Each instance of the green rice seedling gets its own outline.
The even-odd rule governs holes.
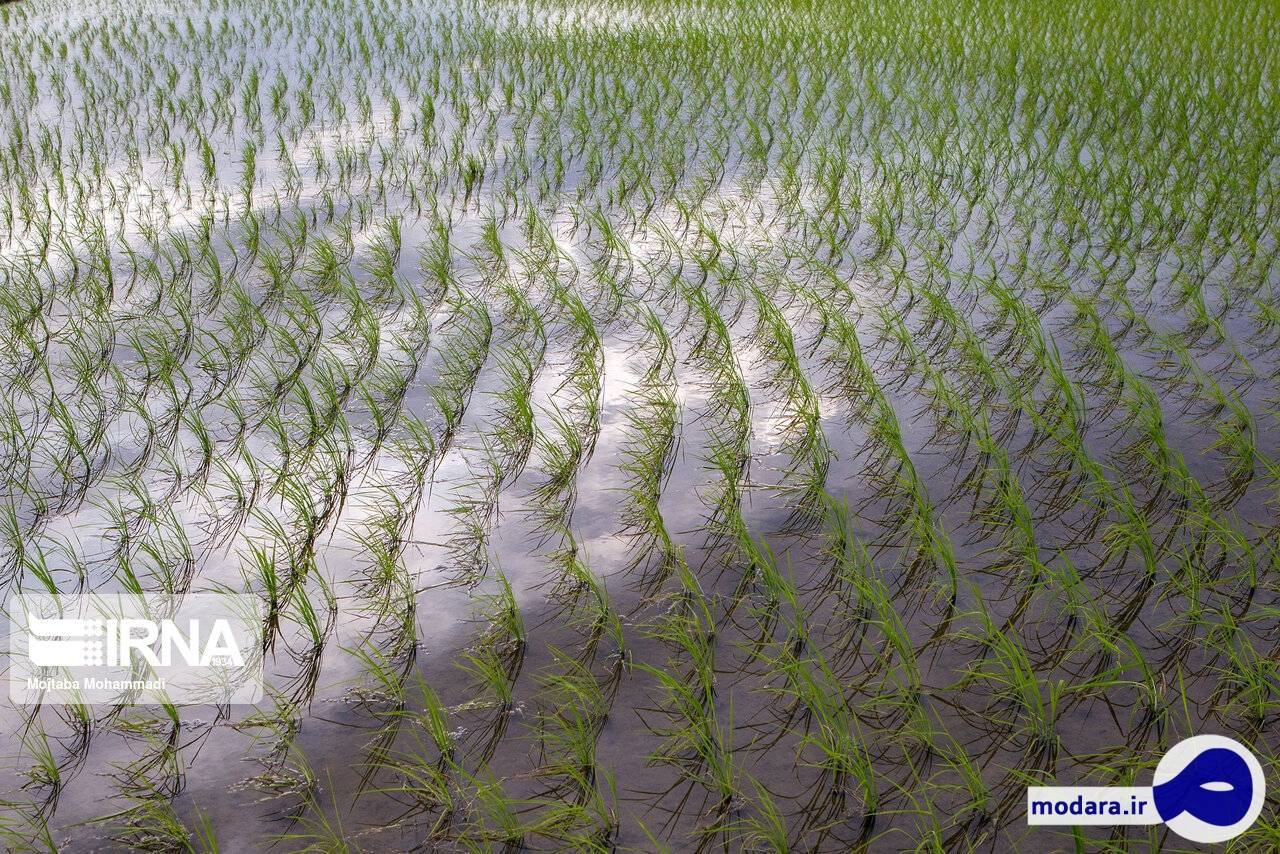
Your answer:
[[[494,777],[490,770],[480,775],[470,775],[467,786],[471,793],[468,812],[469,820],[460,837],[461,841],[473,850],[491,850],[495,846],[505,850],[516,850],[523,845],[527,833],[525,823],[519,813],[519,802],[505,793],[501,782]]]
[[[450,825],[459,806],[457,799],[459,769],[455,762],[457,751],[455,735],[449,728],[448,713],[433,690],[420,676],[415,683],[417,689],[413,705],[421,710],[406,708],[394,713],[406,719],[401,731],[407,734],[408,743],[393,748],[386,753],[378,770],[390,775],[390,780],[379,788],[380,792],[391,797],[404,807],[406,819],[431,814],[435,817],[426,829],[427,838],[439,838]]]
[[[281,630],[280,636],[290,657],[298,668],[297,673],[292,678],[295,686],[290,696],[297,705],[307,702],[314,696],[317,688],[323,656],[328,641],[334,630],[338,613],[337,600],[328,584],[319,572],[311,577],[319,588],[324,606],[323,610],[318,610],[312,600],[306,584],[300,583],[293,587],[289,602],[292,607],[286,610],[283,616],[303,630],[298,643],[290,642],[290,635]]]
[[[962,838],[970,838],[986,832],[993,822],[999,823],[999,807],[994,801],[994,794],[983,776],[981,767],[975,764],[963,745],[952,740],[942,752],[941,761],[946,770],[958,780],[953,786],[962,799],[959,806],[950,815],[948,825],[954,828],[946,838],[946,845],[956,845]]]
[[[856,793],[861,797],[863,818],[859,839],[866,842],[875,826],[879,802],[879,784],[855,713],[841,687],[840,680],[820,651],[812,646],[804,618],[792,591],[788,610],[795,614],[793,627],[783,639],[772,643],[767,653],[761,647],[754,655],[767,666],[766,672],[781,675],[780,685],[769,689],[786,702],[779,716],[796,738],[796,760],[798,766],[812,768],[818,775],[809,785],[804,820],[798,833],[816,833],[819,840],[825,838],[844,818],[849,797]]]
[[[572,412],[584,449],[584,459],[590,459],[600,432],[600,402],[602,391],[604,358],[602,337],[594,319],[580,295],[557,280],[553,284],[553,297],[567,317],[566,322],[574,337],[571,351],[578,355],[573,366],[562,382],[561,389],[569,389],[574,394]]]
[[[983,608],[975,615],[980,621],[980,634],[960,633],[981,644],[984,655],[966,670],[965,680],[977,680],[990,685],[994,695],[1009,704],[1009,716],[999,720],[1007,738],[1022,736],[1022,748],[1026,753],[1052,765],[1056,760],[1061,745],[1057,727],[1061,704],[1068,689],[1062,680],[1047,684],[1048,691],[1043,690],[1025,650],[1017,640],[992,622]]]
[[[484,444],[475,455],[482,460],[484,470],[462,485],[461,493],[447,511],[458,523],[446,543],[455,567],[456,583],[474,585],[485,577],[490,566],[489,539],[497,512],[498,497],[503,475],[501,460],[485,439]]]
[[[783,437],[781,450],[790,459],[788,476],[797,476],[799,484],[794,490],[799,496],[796,500],[793,522],[802,528],[820,519],[820,499],[830,463],[831,452],[822,429],[817,397],[803,371],[790,325],[781,311],[763,291],[753,286],[752,292],[757,316],[756,337],[769,358],[776,366],[772,381],[786,415],[780,431]]]
[[[650,710],[668,720],[666,725],[646,723],[662,740],[662,746],[650,756],[652,762],[674,766],[685,789],[667,823],[674,822],[696,791],[703,805],[697,812],[704,817],[696,832],[705,844],[726,834],[732,825],[737,776],[732,739],[734,729],[731,706],[727,725],[720,722],[716,702],[714,623],[704,594],[686,565],[678,570],[681,589],[647,634],[671,649],[674,660],[665,668],[639,663],[635,666],[650,675],[657,683],[661,705]]]
[[[259,792],[268,800],[285,800],[286,805],[280,813],[291,822],[305,813],[306,805],[316,787],[315,776],[297,740],[302,721],[301,708],[286,696],[277,692],[270,692],[274,707],[254,714],[232,725],[237,729],[253,733],[253,744],[263,752],[253,757],[262,770],[240,783],[241,787]]]
[[[497,577],[499,588],[497,593],[479,599],[478,603],[481,612],[492,631],[503,638],[504,642],[516,648],[523,647],[527,640],[527,634],[521,611],[510,582],[504,574],[499,571]]]
[[[711,431],[708,458],[713,467],[721,473],[722,488],[714,498],[711,528],[714,530],[735,514],[741,505],[741,487],[748,474],[750,458],[751,414],[751,397],[734,355],[727,325],[701,290],[694,290],[688,297],[704,326],[704,331],[693,347],[694,354],[705,353],[711,378],[712,409],[722,424]]]
[[[55,755],[53,747],[44,728],[38,721],[34,720],[29,723],[22,736],[22,744],[23,754],[29,758],[31,765],[24,775],[26,779],[25,788],[43,790],[44,794],[41,800],[40,811],[46,814],[55,810],[63,785],[63,777],[61,763]]]
[[[657,569],[655,584],[659,584],[678,559],[678,548],[662,517],[660,502],[665,482],[670,472],[677,444],[678,414],[677,405],[667,384],[645,383],[637,391],[638,403],[627,412],[628,433],[634,437],[623,451],[619,469],[625,476],[624,488],[629,501],[622,520],[633,541],[633,560],[636,566],[648,566],[652,560]]]
[[[481,761],[488,759],[506,731],[509,718],[515,707],[515,683],[523,665],[527,642],[523,616],[507,578],[498,572],[499,591],[481,599],[481,616],[486,622],[486,628],[456,666],[471,677],[474,684],[482,692],[480,697],[466,704],[466,709],[493,709],[489,733],[477,748]]]
[[[482,302],[460,291],[458,295],[447,294],[445,298],[450,307],[452,318],[448,328],[450,332],[456,327],[456,335],[450,335],[450,343],[442,356],[443,361],[437,382],[430,390],[444,423],[437,445],[442,453],[449,448],[459,427],[473,388],[487,356],[492,336],[492,327],[489,315]]]
[[[250,581],[260,588],[267,605],[264,629],[264,642],[268,648],[276,634],[283,601],[287,600],[288,581],[281,578],[274,551],[270,553],[255,544],[250,544],[250,561],[255,577]]]
[[[608,798],[597,792],[588,805],[582,805],[556,800],[545,802],[536,800],[530,805],[536,816],[525,825],[525,835],[537,839],[545,839],[554,845],[583,851],[606,852],[614,845],[617,831],[616,786],[610,778],[606,785],[612,797]]]
[[[351,838],[345,830],[336,799],[327,805],[320,802],[315,793],[313,785],[306,789],[303,813],[292,829],[276,835],[275,840],[297,847],[299,851],[344,854],[351,851]]]
[[[59,849],[42,815],[37,812],[33,814],[22,805],[8,800],[0,803],[5,815],[0,820],[0,836],[8,848],[15,852],[53,852]]]
[[[216,829],[212,820],[204,811],[197,808],[196,827],[190,830],[192,837],[190,841],[191,850],[200,854],[218,854],[221,850],[218,840]]]
[[[749,814],[735,823],[730,831],[733,844],[741,846],[743,850],[780,853],[792,850],[787,823],[787,818],[765,786],[753,778],[748,778],[751,786],[750,796],[753,808]]]
[[[553,404],[547,413],[552,429],[536,431],[534,440],[543,478],[532,488],[531,497],[533,502],[532,515],[541,520],[547,529],[567,528],[576,496],[576,475],[587,455],[587,448],[571,416]]]
[[[595,796],[601,770],[596,754],[598,737],[609,713],[609,702],[594,674],[582,664],[559,650],[552,649],[553,663],[548,673],[539,678],[540,698],[547,706],[538,716],[537,732],[540,765],[535,775],[549,782],[547,795],[581,804],[589,803]]]
[[[196,841],[166,797],[156,796],[138,796],[134,806],[122,813],[105,818],[113,836],[118,842],[140,851],[198,850]]]
[[[1210,633],[1212,647],[1224,653],[1222,665],[1215,668],[1219,675],[1217,689],[1212,696],[1220,714],[1238,715],[1251,732],[1259,732],[1274,715],[1277,703],[1273,696],[1276,692],[1276,663],[1256,649],[1253,642],[1225,609],[1217,626]]]
[[[609,655],[614,664],[612,672],[615,679],[621,676],[628,657],[628,646],[621,618],[614,606],[606,585],[590,568],[584,548],[568,528],[562,532],[562,544],[548,556],[559,573],[551,585],[551,598],[562,604],[570,625],[577,629],[584,641],[581,655],[583,660],[590,661],[595,658],[600,642],[608,638],[615,650]]]
[[[368,708],[378,724],[364,746],[366,756],[365,767],[359,786],[361,791],[368,791],[375,776],[389,764],[388,759],[405,720],[404,711],[407,703],[405,686],[413,660],[412,656],[405,658],[398,649],[392,651],[393,659],[366,636],[359,647],[347,648],[347,652],[359,661],[364,675],[372,677],[372,686],[356,684],[346,697]]]
[[[380,649],[397,662],[412,655],[416,641],[415,624],[416,603],[412,579],[400,560],[406,537],[405,527],[412,507],[402,501],[391,486],[380,489],[378,497],[384,499],[386,509],[374,508],[366,525],[351,536],[368,558],[365,571],[355,584],[359,601],[357,608],[370,622],[369,635],[377,637]]]
[[[532,401],[532,389],[536,370],[527,353],[519,350],[506,350],[497,357],[497,365],[505,380],[503,388],[495,394],[500,406],[499,423],[495,429],[496,437],[495,441],[503,458],[504,480],[510,480],[519,476],[532,452],[534,443],[534,409]]]

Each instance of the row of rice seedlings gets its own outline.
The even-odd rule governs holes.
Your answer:
[[[707,461],[709,469],[720,476],[716,492],[706,501],[712,508],[706,528],[710,532],[713,545],[730,541],[735,534],[733,522],[741,513],[744,487],[749,476],[752,428],[752,400],[734,351],[728,324],[702,288],[690,288],[682,294],[690,305],[692,317],[699,330],[690,351],[690,358],[706,372],[706,386],[709,399],[707,411],[713,422],[707,429]]]
[[[635,384],[631,404],[626,411],[628,434],[633,437],[623,449],[618,469],[624,478],[623,488],[628,500],[622,519],[626,531],[632,540],[632,566],[639,569],[642,589],[658,589],[683,558],[681,547],[664,520],[660,504],[664,488],[678,451],[679,407],[675,398],[676,375],[674,343],[657,314],[650,308],[641,317],[644,338],[638,348],[654,353]]]
[[[822,512],[822,497],[832,454],[824,434],[818,396],[805,374],[790,325],[780,309],[760,288],[752,285],[751,291],[756,313],[755,341],[775,367],[769,382],[783,412],[778,433],[782,436],[780,450],[789,460],[786,476],[796,480],[795,485],[788,485],[786,491],[796,495],[790,524],[800,530],[821,520]]]
[[[441,362],[436,381],[429,389],[443,422],[436,445],[442,455],[453,446],[473,390],[489,354],[493,331],[487,307],[475,296],[459,291],[446,297],[446,304],[450,306],[451,316],[442,329],[448,337],[441,352]],[[450,539],[449,548],[457,568],[457,579],[469,582],[483,577],[487,563],[487,536],[496,510],[497,490],[501,482],[502,474],[494,449],[485,444],[475,452],[488,469],[463,485],[450,511],[459,522]]]
[[[673,767],[678,778],[668,789],[645,793],[655,799],[654,807],[666,816],[659,828],[664,835],[679,825],[686,813],[699,817],[691,833],[699,849],[726,839],[731,825],[737,818],[735,804],[737,773],[734,757],[732,699],[719,697],[716,674],[716,625],[711,603],[694,574],[683,560],[675,568],[671,590],[656,601],[661,608],[644,631],[646,636],[661,643],[669,658],[660,665],[638,662],[634,666],[655,681],[654,705],[639,710],[647,728],[660,740],[660,746],[650,755],[649,762]]]
[[[572,846],[575,850],[606,851],[612,848],[619,824],[617,785],[612,774],[597,756],[597,740],[609,713],[612,698],[590,668],[574,657],[553,648],[553,664],[539,677],[538,708],[536,719],[538,762],[532,776],[544,782],[541,792],[530,806],[529,835],[544,838],[558,846]]]

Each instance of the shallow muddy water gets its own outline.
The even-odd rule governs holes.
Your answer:
[[[0,845],[19,851],[803,850],[1152,850],[1180,845],[1164,828],[1029,829],[1023,812],[1027,784],[1131,785],[1178,739],[1203,731],[1233,735],[1277,770],[1277,489],[1280,485],[1275,116],[1276,19],[1223,2],[1137,13],[1090,3],[1068,27],[1053,4],[845,4],[458,2],[165,3],[24,1],[0,11],[0,335],[0,575],[6,591],[234,588],[272,602],[266,697],[255,707],[0,707]],[[1274,795],[1240,851],[1276,844]]]

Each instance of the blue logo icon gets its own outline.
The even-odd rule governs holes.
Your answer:
[[[1227,748],[1215,747],[1200,753],[1173,779],[1153,787],[1156,807],[1162,819],[1167,822],[1186,812],[1207,823],[1223,827],[1234,825],[1246,816],[1251,806],[1253,785],[1248,765],[1240,755]]]
[[[1209,843],[1225,841],[1244,832],[1260,815],[1265,797],[1265,781],[1260,763],[1248,749],[1232,739],[1215,735],[1194,736],[1177,744],[1162,758],[1156,769],[1152,790],[1156,809],[1160,817],[1176,834],[1194,842]]]

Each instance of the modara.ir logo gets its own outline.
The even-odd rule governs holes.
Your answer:
[[[1061,825],[1090,826],[1166,824],[1176,835],[1193,842],[1205,844],[1224,842],[1245,833],[1259,818],[1265,801],[1266,784],[1262,767],[1256,756],[1242,744],[1223,735],[1199,735],[1181,741],[1167,751],[1156,766],[1151,786],[1041,786],[1028,788],[1027,820],[1030,825]]]

